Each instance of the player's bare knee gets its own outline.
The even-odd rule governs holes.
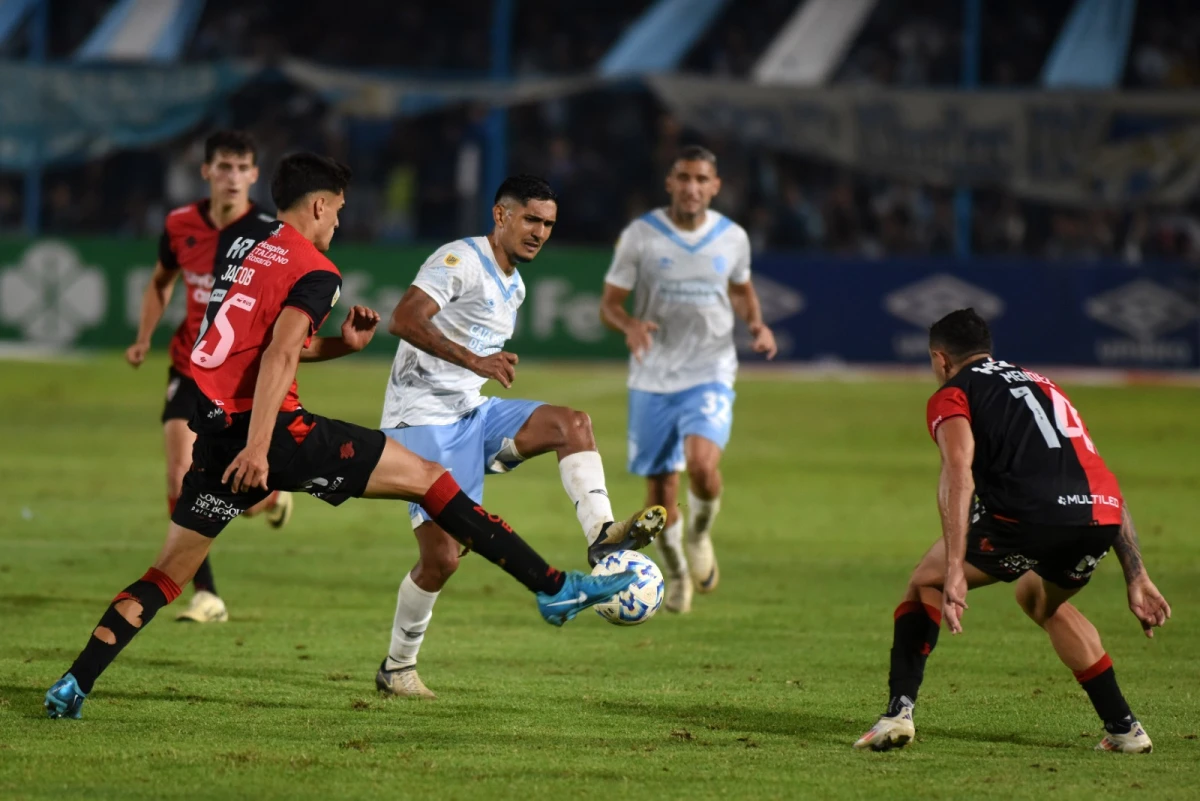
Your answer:
[[[716,465],[706,460],[688,461],[687,468],[690,484],[694,493],[701,497],[709,499],[714,498],[721,493],[721,474]]]
[[[102,642],[108,645],[116,645],[116,637],[112,630],[105,626],[98,626],[93,632],[93,636]]]
[[[595,449],[592,423],[589,415],[585,412],[568,409],[565,416],[566,444],[583,449]]]
[[[441,478],[448,470],[438,463],[423,459],[420,459],[417,471],[419,474],[419,484],[422,494],[426,493],[440,477]]]
[[[446,547],[440,547],[429,552],[423,552],[420,557],[418,568],[424,583],[430,584],[440,589],[458,569],[459,562],[458,547],[457,543],[452,542]]]

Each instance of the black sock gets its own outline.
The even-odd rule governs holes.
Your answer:
[[[210,559],[207,555],[193,578],[193,586],[195,591],[206,591],[211,593],[217,595]]]
[[[1075,677],[1088,695],[1097,713],[1110,733],[1128,733],[1134,719],[1131,711],[1118,686],[1110,657],[1106,653],[1096,664],[1084,671],[1075,671]]]
[[[897,608],[894,614],[894,635],[890,658],[889,689],[890,697],[886,716],[893,716],[899,713],[902,707],[915,704],[922,681],[927,658],[936,645],[940,629],[941,610],[918,602],[906,601]]]
[[[420,504],[433,518],[436,523],[460,543],[502,568],[533,592],[553,594],[562,589],[565,579],[562,573],[548,564],[500,517],[489,513],[464,494],[450,473],[446,471],[430,488]]]
[[[80,689],[85,695],[90,693],[96,680],[134,636],[151,621],[159,609],[171,602],[180,594],[180,588],[170,577],[152,567],[140,580],[132,584],[116,596],[96,626],[108,629],[116,639],[113,644],[106,643],[93,633],[85,647],[67,671],[75,677]],[[142,606],[141,625],[137,627],[124,618],[116,609],[116,604],[127,599],[136,601]]]

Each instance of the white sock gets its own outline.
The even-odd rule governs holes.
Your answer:
[[[687,562],[683,546],[683,521],[680,517],[666,527],[656,542],[668,576],[679,577],[687,575],[688,569]]]
[[[431,619],[433,608],[439,593],[426,591],[417,586],[409,574],[404,577],[399,589],[390,650],[385,666],[388,671],[414,666],[429,623]]]
[[[577,517],[590,546],[596,541],[604,524],[613,520],[612,510],[606,487],[604,470],[600,454],[596,451],[585,451],[565,456],[559,463],[560,473],[565,491],[575,506]]]
[[[688,495],[688,535],[690,540],[698,541],[708,537],[720,507],[720,495],[711,500],[704,500],[695,495],[689,486]]]

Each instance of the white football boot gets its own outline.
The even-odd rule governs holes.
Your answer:
[[[663,603],[668,612],[683,614],[691,611],[693,594],[694,589],[691,577],[687,572],[680,575],[666,575],[665,592]]]
[[[386,670],[386,658],[375,676],[377,689],[381,692],[400,697],[431,700],[437,698],[436,694],[424,685],[415,669],[415,665],[395,670]]]
[[[915,727],[913,721],[913,706],[904,706],[896,716],[881,716],[877,723],[854,743],[854,749],[869,749],[875,751],[885,751],[895,748],[903,748],[915,738]]]
[[[1095,750],[1123,753],[1151,753],[1153,746],[1151,741],[1141,724],[1135,720],[1132,724],[1130,731],[1122,734],[1107,733],[1101,741],[1095,746]]]
[[[268,525],[273,528],[281,528],[289,522],[293,510],[294,500],[291,492],[277,491],[275,495],[275,501],[273,506],[264,512],[264,516]]]
[[[687,531],[684,538],[685,549],[689,568],[695,590],[701,593],[709,593],[715,590],[719,581],[719,568],[715,555],[711,538],[707,535],[694,539],[690,531]]]
[[[225,622],[229,619],[226,606],[220,597],[206,590],[200,590],[195,592],[188,606],[176,617],[176,621],[184,621],[200,623]]]

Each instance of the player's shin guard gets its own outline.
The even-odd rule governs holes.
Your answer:
[[[589,545],[595,543],[603,530],[604,524],[613,520],[613,513],[606,486],[602,460],[598,451],[583,451],[563,457],[559,463],[560,474],[564,488],[575,507],[577,516]]]
[[[1109,733],[1118,734],[1128,733],[1134,720],[1132,713],[1118,686],[1111,658],[1105,653],[1095,664],[1083,671],[1074,671],[1075,678],[1088,695],[1096,711]]]
[[[910,706],[915,703],[923,678],[926,660],[936,645],[940,629],[941,611],[935,607],[913,601],[905,601],[898,606],[894,615],[894,633],[889,676],[889,705],[886,715],[891,716],[898,714],[901,706]]]
[[[499,566],[532,591],[553,595],[561,589],[565,580],[562,573],[545,562],[500,516],[491,514],[473,501],[463,492],[451,474],[447,471],[430,488],[420,504],[439,526],[461,544]]]
[[[150,622],[158,611],[178,597],[181,591],[179,586],[166,574],[151,567],[142,578],[130,585],[115,597],[102,617],[87,644],[68,671],[75,677],[80,689],[85,695],[91,692],[94,682],[138,632]],[[141,607],[138,624],[132,623],[117,610],[117,604],[127,600],[138,603]]]

